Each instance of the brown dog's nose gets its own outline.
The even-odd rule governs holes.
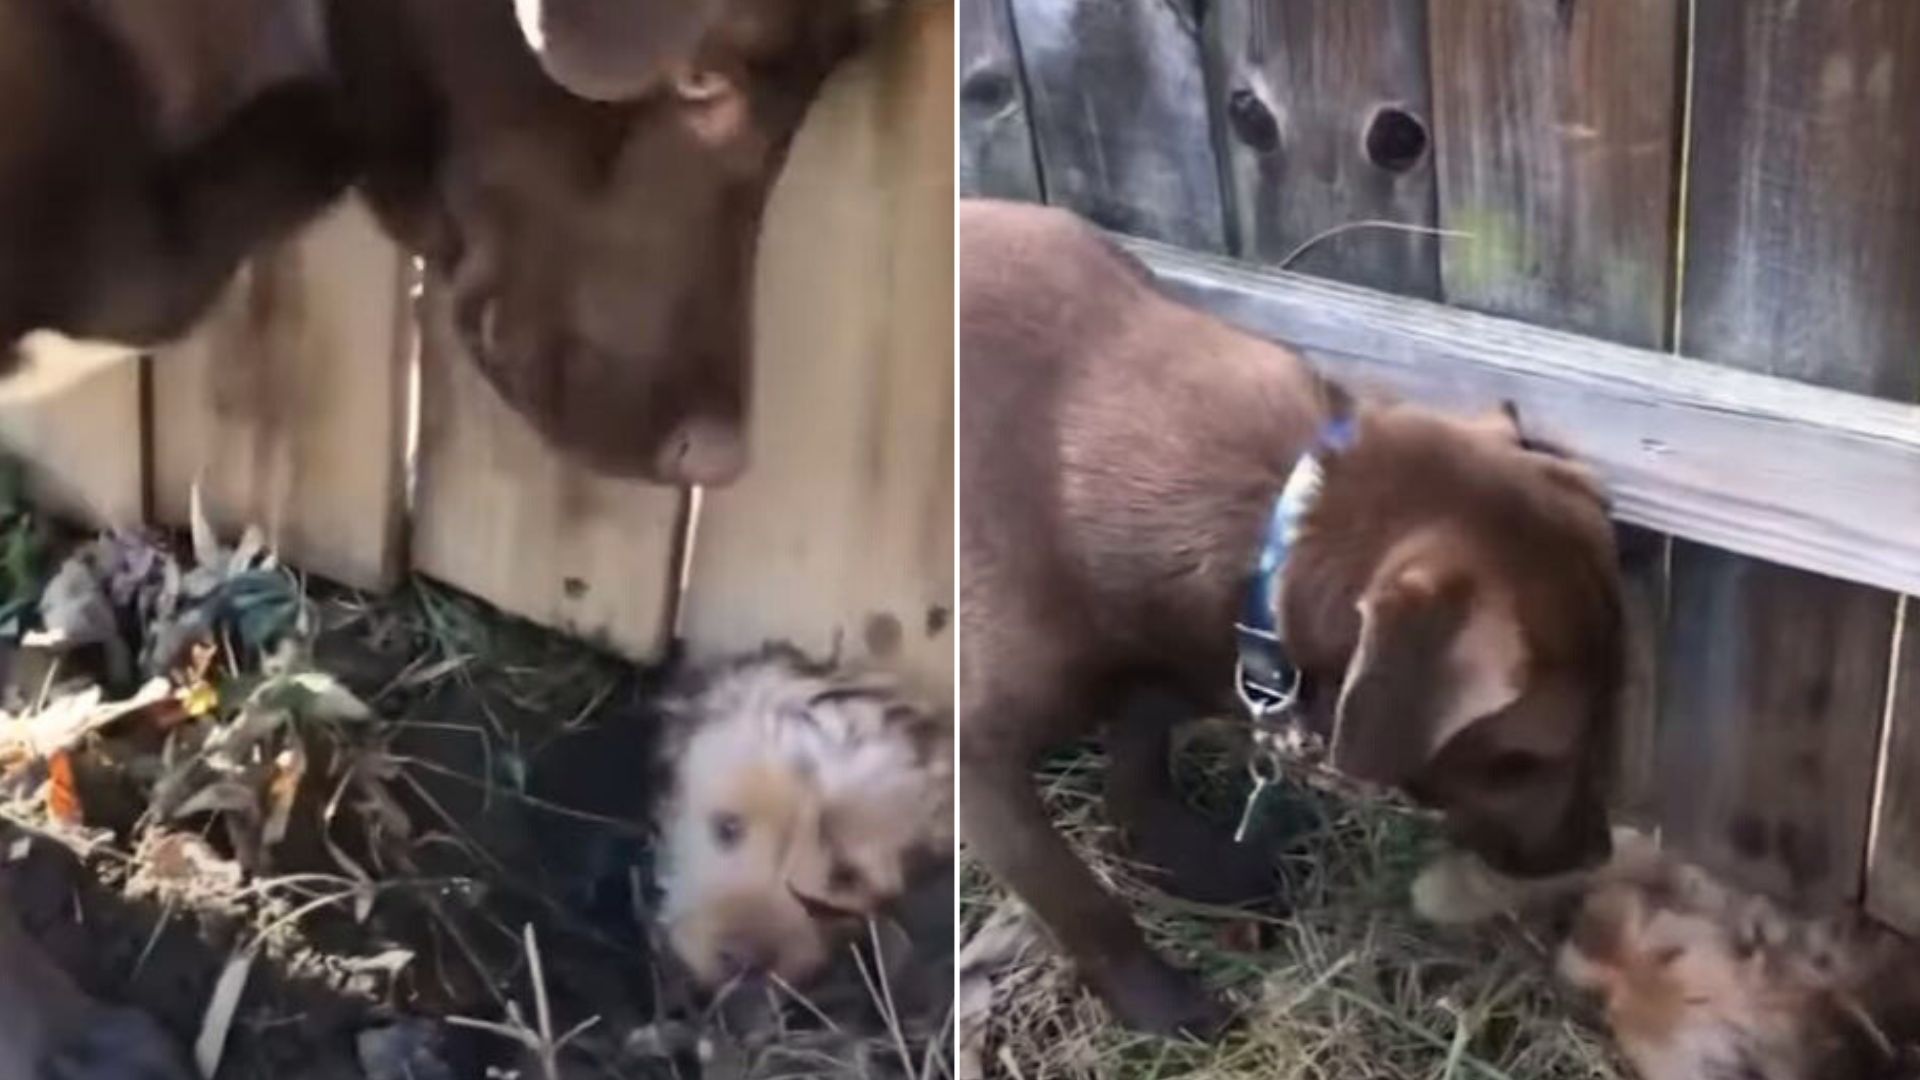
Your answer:
[[[746,446],[737,425],[710,417],[693,417],[683,422],[662,441],[657,460],[657,474],[665,482],[684,485],[717,486],[726,484],[737,478],[746,466]]]

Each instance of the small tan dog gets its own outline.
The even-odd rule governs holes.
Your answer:
[[[1645,1080],[1908,1080],[1919,1076],[1920,988],[1914,987],[1914,948],[1862,920],[1804,920],[1788,917],[1761,899],[1732,895],[1695,871],[1672,871],[1653,878],[1611,880],[1585,897],[1561,956],[1561,974],[1574,985],[1600,994],[1620,1049]]]
[[[1855,917],[1819,921],[1790,917],[1762,899],[1727,891],[1700,872],[1667,864],[1653,872],[1610,879],[1585,896],[1560,957],[1560,972],[1572,984],[1600,994],[1613,1035],[1643,1080],[1906,1080],[1920,1076],[1916,1037],[1920,1037],[1920,988],[1914,985],[1915,950],[1910,944]]]
[[[771,649],[702,673],[666,703],[667,725],[663,744],[667,794],[659,817],[661,918],[669,944],[704,987],[715,988],[737,977],[764,974],[799,984],[825,967],[845,925],[884,909],[901,896],[922,864],[952,856],[952,743],[950,713],[921,709],[884,681],[815,666],[790,649]]]
[[[1728,888],[1699,868],[1683,864],[1640,833],[1616,829],[1613,860],[1598,871],[1539,882],[1515,882],[1459,852],[1440,858],[1414,881],[1414,907],[1431,922],[1460,925],[1500,916],[1537,914],[1566,903],[1575,904],[1572,928],[1557,957],[1559,973],[1568,983],[1599,996],[1609,1029],[1641,1080],[1917,1080],[1920,1070],[1920,949],[1855,915],[1813,920],[1788,914],[1763,898]]]

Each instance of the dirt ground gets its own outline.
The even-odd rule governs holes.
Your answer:
[[[701,1001],[652,941],[650,848],[644,823],[653,794],[650,697],[662,676],[497,614],[476,601],[420,581],[377,599],[303,580],[249,540],[229,549],[204,532],[190,538],[60,536],[0,490],[0,656],[6,664],[0,766],[10,859],[0,877],[31,929],[94,994],[148,1009],[186,1046],[227,1022],[219,1078],[434,1080],[488,1076],[594,1078],[948,1075],[943,1049],[951,1021],[951,877],[930,882],[894,922],[875,924],[824,983],[803,992],[763,987]],[[221,984],[245,986],[229,1016]]]

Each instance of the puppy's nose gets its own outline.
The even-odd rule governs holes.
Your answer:
[[[757,942],[737,939],[723,944],[717,952],[717,960],[724,976],[729,979],[753,976],[763,973],[771,967],[773,958],[769,950]]]
[[[747,457],[744,439],[736,424],[710,417],[693,417],[683,422],[662,441],[656,460],[656,470],[663,481],[684,485],[717,486],[732,482],[744,469]]]

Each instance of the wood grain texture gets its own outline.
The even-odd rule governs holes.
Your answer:
[[[1617,519],[1769,560],[1897,590],[1920,590],[1920,407],[1855,395],[1723,366],[1613,344],[1478,313],[1248,265],[1150,242],[1122,241],[1145,259],[1169,292],[1272,339],[1291,343],[1335,376],[1446,407],[1479,409],[1508,398],[1516,403],[1529,428],[1568,446],[1599,468],[1611,487]]]
[[[1440,226],[1468,234],[1441,244],[1441,272],[1447,302],[1648,348],[1664,347],[1671,319],[1678,160],[1682,107],[1678,84],[1683,3],[1676,0],[1451,0],[1431,6],[1432,64]]]
[[[1018,52],[1008,0],[960,0],[958,95],[960,143],[959,181],[962,194],[1039,201],[1043,199]]]
[[[737,484],[705,495],[682,626],[695,653],[730,652],[774,638],[899,668],[931,692],[951,693],[953,671],[953,209],[952,4],[909,4],[876,46],[837,73],[814,104],[771,201],[762,237],[756,299],[756,353],[751,468]]]
[[[1011,0],[1044,190],[1050,202],[1074,209],[1104,227],[1209,251],[1224,250],[1226,239],[1220,176],[1210,126],[1198,28],[1190,0]]]
[[[1672,676],[1664,682],[1658,759],[1659,819],[1664,842],[1741,885],[1812,909],[1853,900],[1859,893],[1888,664],[1892,606],[1889,594],[1690,544],[1675,543],[1666,654]]]
[[[1452,0],[1430,8],[1432,90],[1438,185],[1438,224],[1463,235],[1440,244],[1441,290],[1446,302],[1653,350],[1669,348],[1683,102],[1678,85],[1684,4],[1679,0]],[[1631,528],[1621,538],[1629,665],[1619,733],[1616,805],[1629,818],[1647,824],[1654,811],[1654,761],[1666,562],[1664,537]]]
[[[198,478],[210,519],[229,536],[257,523],[287,561],[322,576],[361,588],[384,589],[401,573],[407,410],[407,368],[412,348],[409,260],[379,230],[369,213],[356,202],[344,202],[303,232],[253,258],[187,340],[159,352],[153,360],[153,508],[164,524],[187,525],[191,487]]]
[[[1326,231],[1368,220],[1432,227],[1435,220],[1433,152],[1431,147],[1426,0],[1219,0],[1208,27],[1216,112],[1231,191],[1234,250],[1250,259],[1276,263]],[[1438,296],[1437,241],[1431,236],[1401,230],[1359,228],[1324,237],[1300,254],[1292,269],[1385,290],[1427,297]],[[1399,109],[1423,135],[1418,146],[1400,145],[1392,158],[1369,152],[1368,135],[1383,109]]]
[[[144,518],[144,474],[139,369],[136,361],[97,362],[91,355],[61,366],[60,348],[50,348],[43,361],[62,369],[61,378],[49,381],[47,392],[11,397],[0,404],[0,449],[23,466],[31,497],[57,514],[93,526],[128,527],[139,525]]]
[[[1869,913],[1910,935],[1920,935],[1920,688],[1911,681],[1920,677],[1920,632],[1912,599],[1907,597],[1904,629],[1895,662],[1896,678],[1885,741],[1884,794],[1878,808],[1873,843],[1869,853],[1865,903]]]
[[[444,293],[430,285],[421,303],[421,412],[412,548],[414,569],[478,596],[509,612],[588,639],[639,660],[657,659],[666,645],[677,574],[673,564],[685,497],[679,490],[597,476],[553,451],[496,393],[456,341]]]
[[[1909,122],[1911,102],[1920,94],[1920,6],[1898,0],[1783,5],[1699,0],[1694,34],[1695,72],[1681,347],[1688,354],[1832,387],[1911,402],[1920,383],[1912,352],[1920,324],[1920,132]],[[1689,678],[1669,681],[1662,746],[1667,833],[1689,850],[1747,883],[1811,905],[1858,898],[1865,867],[1866,839],[1896,603],[1895,596],[1681,545],[1675,552],[1668,656]],[[1904,493],[1892,488],[1858,492],[1855,517]],[[1836,487],[1852,480],[1838,471],[1827,474]]]

